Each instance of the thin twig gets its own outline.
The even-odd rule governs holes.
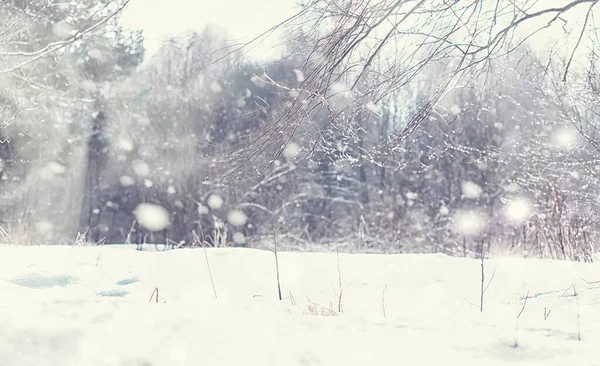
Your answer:
[[[97,256],[96,265],[95,264],[96,268],[99,264],[99,263],[102,253],[103,248],[106,241],[106,237],[103,238],[96,242],[96,245],[100,245],[101,247]]]
[[[523,312],[526,306],[528,298],[529,298],[529,290],[526,295],[526,297],[524,301],[523,306],[520,311],[518,315],[517,314],[517,319],[519,319],[519,318]]]
[[[155,296],[156,303],[160,302],[159,301],[159,291],[157,286],[152,293],[150,298],[149,301],[150,303]]]
[[[125,244],[131,244],[131,235],[134,231],[135,226],[137,222],[136,220],[133,220],[132,224],[128,233],[126,237]]]
[[[495,267],[489,280],[487,285],[486,286],[483,291],[483,293],[485,293],[491,284],[493,280],[497,269],[500,264],[499,262]]]
[[[15,244],[12,238],[11,237],[5,230],[1,225],[0,228],[0,234],[9,245],[13,245]]]
[[[386,286],[382,286],[382,303],[381,301],[383,315],[384,319],[386,317],[385,300],[385,291],[387,287],[387,284]]]
[[[581,331],[580,312],[580,306],[579,301],[578,294],[575,287],[575,284],[573,284],[573,296],[575,297],[577,313],[577,336],[579,341],[581,341]]]
[[[551,310],[547,310],[547,307],[545,307],[544,310],[544,320],[547,320],[551,312]]]
[[[340,266],[339,253],[339,249],[336,249],[337,257],[337,266],[339,285],[340,289],[339,293],[338,302],[338,312],[341,313],[343,312],[342,303],[342,292],[343,294]]]
[[[4,70],[0,70],[0,74],[9,73],[40,59],[69,45],[77,41],[82,39],[89,34],[92,33],[98,29],[121,12],[128,4],[130,0],[126,0],[119,8],[96,23],[84,29],[77,32],[67,40],[50,43],[40,50],[24,55],[29,55],[30,57],[23,61]]]
[[[213,290],[213,291],[215,298],[218,298],[213,278],[212,273],[209,262],[206,248],[205,241],[200,239],[194,230],[192,232],[195,240],[200,242],[203,248],[203,250],[207,267],[209,274],[209,276]],[[203,237],[203,233],[202,231],[202,235]]]
[[[583,278],[580,277],[580,279],[586,283],[587,284],[598,284],[600,283],[600,279],[599,281],[588,281]]]
[[[564,71],[563,80],[561,81],[566,82],[567,78],[568,72],[576,52],[579,47],[589,20],[590,15],[592,12],[593,8],[597,3],[599,1],[593,1],[595,2],[591,3],[587,13],[578,39],[573,49],[571,54]]]
[[[561,296],[562,297],[564,297],[571,288],[573,288],[574,294],[573,296],[577,296],[577,293],[576,293],[574,285],[570,285],[572,286],[569,286]]]
[[[484,244],[482,240],[481,245],[481,264],[480,262],[481,270],[481,282],[480,303],[480,312],[483,312],[484,295],[485,289],[485,275],[484,260],[485,256],[484,251]]]
[[[278,296],[280,301],[282,300],[282,295],[280,281],[280,275],[278,257],[278,249],[277,244],[276,233],[275,231],[273,235],[274,245],[274,252],[276,268],[276,275],[278,292]]]

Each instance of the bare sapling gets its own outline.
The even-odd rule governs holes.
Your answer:
[[[481,261],[480,263],[481,271],[481,278],[480,299],[480,312],[483,312],[484,297],[485,289],[485,269],[484,264],[485,254],[485,250],[483,240],[481,243],[480,257]]]
[[[5,242],[6,243],[10,246],[15,244],[11,236],[6,231],[1,225],[0,228],[0,235]]]
[[[519,347],[518,335],[519,333],[519,319],[520,317],[523,313],[525,309],[527,302],[529,298],[529,291],[528,291],[524,300],[523,306],[522,306],[520,311],[519,312],[516,317],[517,321],[516,320],[515,336],[515,340],[513,346],[515,348]]]
[[[525,298],[523,305],[520,311],[517,316],[517,319],[519,319],[519,318],[522,314],[525,309],[527,302],[527,301],[529,297],[529,291],[528,291]]]
[[[551,312],[552,311],[546,308],[548,307],[544,307],[544,321],[547,321],[549,316]],[[547,336],[550,336],[550,328],[548,325],[547,332]]]
[[[195,241],[200,243],[202,245],[205,259],[212,287],[214,296],[216,298],[218,298],[216,289],[213,278],[212,273],[209,262],[206,247],[206,243],[204,239],[204,234],[202,230],[202,227],[199,225],[201,232],[202,239],[198,237],[198,236],[195,231],[192,231],[193,236]]]
[[[152,299],[155,298],[155,302],[158,303],[159,301],[159,291],[157,286],[152,293],[150,298],[149,301],[150,302],[152,302]]]
[[[382,299],[381,303],[383,316],[385,319],[386,317],[385,298],[385,291],[387,287],[387,285],[385,286],[382,285]]]
[[[276,276],[278,293],[278,297],[281,302],[282,299],[282,294],[280,280],[279,262],[278,259],[278,248],[277,244],[276,231],[273,235],[274,245],[274,252],[276,268]]]
[[[580,309],[579,298],[578,294],[576,290],[575,284],[573,284],[573,295],[575,298],[577,317],[577,337],[578,341],[581,341],[581,330],[580,313]]]
[[[96,243],[97,246],[100,246],[100,249],[96,258],[96,262],[95,266],[97,267],[101,258],[103,248],[106,241],[106,237],[103,237],[97,242]]]
[[[125,244],[131,244],[131,236],[134,231],[135,233],[135,226],[137,222],[136,220],[133,220],[132,224],[129,231],[128,232],[126,237]]]
[[[343,292],[342,283],[341,273],[340,266],[339,251],[340,250],[336,249],[337,261],[337,266],[338,278],[339,286],[338,307],[338,311],[339,313],[343,313],[342,300],[342,296]]]

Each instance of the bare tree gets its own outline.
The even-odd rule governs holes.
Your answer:
[[[564,66],[560,78],[566,81],[576,49],[580,46],[582,36],[589,25],[598,0],[579,0],[561,1],[557,6],[554,1],[514,0],[483,1],[477,0],[309,0],[302,4],[300,12],[279,26],[285,28],[297,41],[313,43],[308,47],[299,47],[296,51],[306,55],[302,69],[305,76],[300,86],[296,88],[301,97],[293,102],[268,131],[289,130],[291,135],[319,109],[326,109],[330,119],[338,118],[340,111],[332,109],[329,102],[342,84],[352,92],[356,104],[379,103],[387,97],[413,83],[426,81],[436,84],[425,103],[402,123],[379,148],[391,148],[416,129],[434,107],[459,80],[465,71],[474,69],[480,72],[490,67],[494,58],[512,52],[533,36],[552,29],[567,29],[566,25],[575,21],[571,17],[580,10],[585,11],[583,24],[577,24],[570,28],[580,27],[569,61]],[[446,67],[436,80],[427,79],[424,72],[430,63],[442,61]],[[276,137],[278,132],[262,134],[263,140],[255,141],[256,150],[266,150]],[[368,76],[370,83],[361,83]],[[285,145],[286,140],[276,139]]]

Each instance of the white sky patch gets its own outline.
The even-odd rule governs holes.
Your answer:
[[[485,227],[485,220],[483,216],[476,212],[472,211],[459,211],[454,217],[454,229],[459,233],[466,236],[474,236],[480,234],[481,230]]]
[[[153,185],[153,181],[149,179],[144,179],[144,186],[148,187],[146,188],[151,188]]]
[[[142,226],[148,230],[153,231],[160,231],[166,229],[170,224],[169,213],[165,208],[159,205],[147,203],[140,203],[133,212],[135,216],[138,223]]]
[[[243,211],[239,210],[233,210],[229,212],[227,219],[230,224],[234,226],[240,227],[245,225],[247,222],[247,216]]]
[[[207,201],[208,206],[212,209],[216,210],[220,209],[223,205],[224,201],[222,197],[216,194],[211,194],[213,195],[210,195]]]
[[[508,202],[505,207],[504,214],[510,221],[519,223],[527,220],[532,211],[530,203],[526,200],[522,198],[515,198]]]
[[[177,193],[177,191],[174,186],[169,186],[167,190],[167,193],[172,195]]]
[[[298,143],[294,142],[289,142],[285,147],[282,153],[284,157],[288,160],[292,160],[298,156],[300,149],[300,147]]]
[[[141,160],[134,160],[131,165],[134,172],[137,176],[142,177],[146,177],[150,175],[150,170],[149,165],[145,162]]]
[[[463,197],[471,199],[475,199],[479,198],[482,194],[483,193],[483,189],[477,184],[471,181],[465,181],[461,184],[461,188]]]
[[[260,0],[253,2],[237,0],[202,1],[194,0],[132,0],[125,10],[122,16],[122,22],[127,27],[144,29],[144,44],[148,58],[152,56],[161,46],[167,38],[192,30],[201,30],[206,26],[211,24],[226,30],[228,34],[229,41],[234,44],[250,40],[292,15],[297,11],[294,0]],[[281,42],[276,36],[263,40],[247,51],[250,56],[260,59],[270,59],[278,56],[282,49]]]
[[[122,186],[127,187],[131,186],[135,184],[135,179],[129,176],[124,175],[119,178],[119,181]]]
[[[552,142],[554,146],[560,149],[570,149],[576,146],[579,142],[578,133],[575,129],[571,128],[561,128],[553,132],[552,138]]]

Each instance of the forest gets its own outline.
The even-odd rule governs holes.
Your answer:
[[[600,122],[600,40],[594,18],[599,1],[573,0],[556,2],[455,0],[437,1],[399,1],[309,0],[298,6],[298,13],[246,44],[231,43],[225,29],[208,25],[165,41],[155,55],[145,55],[143,30],[125,28],[118,20],[128,0],[71,1],[0,0],[0,241],[11,244],[144,244],[166,249],[193,246],[265,246],[277,242],[283,249],[381,253],[443,253],[460,256],[498,253],[530,257],[591,261],[599,234]],[[261,60],[250,56],[246,49],[259,45],[264,37],[277,37],[281,52],[275,60]]]

